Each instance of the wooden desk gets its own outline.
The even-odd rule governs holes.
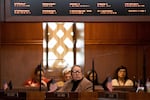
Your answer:
[[[98,100],[126,100],[127,92],[112,92],[105,91],[101,92],[98,92]]]
[[[13,90],[11,91],[3,92],[2,90],[0,93],[0,100],[150,100],[150,93],[141,92],[141,93],[132,92],[122,91],[116,91],[112,92],[104,91],[88,92],[80,93],[71,92],[67,93],[63,93],[57,92],[51,93],[44,91],[23,91],[25,92],[21,91],[17,92],[16,89],[14,92]]]
[[[17,92],[19,93],[13,92],[0,92],[0,100],[26,100],[26,93],[24,92]]]
[[[43,91],[27,91],[26,94],[26,100],[44,100],[45,98],[45,92]]]
[[[60,92],[56,93],[58,92],[54,93],[50,93],[48,92],[47,91],[45,100],[90,100],[88,99],[93,100],[125,100],[126,97],[126,93],[122,93],[112,92],[113,93],[109,92],[91,92],[77,93],[73,92],[67,93],[58,93]]]
[[[70,92],[70,93],[63,92],[59,92],[53,93],[46,92],[46,96],[45,100],[78,100],[79,96],[79,93]]]
[[[142,92],[140,93],[128,93],[127,98],[126,100],[150,100],[150,93],[146,93]]]
[[[55,93],[51,93],[47,92],[46,95],[46,96],[45,100],[90,100],[88,99],[92,100],[96,100],[98,96],[97,93],[98,92],[90,92],[78,93],[74,92],[64,93],[66,92],[62,93],[57,92]]]

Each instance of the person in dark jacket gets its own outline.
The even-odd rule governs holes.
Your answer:
[[[92,86],[93,88],[93,85],[91,81],[90,81],[85,77],[84,77],[82,68],[78,65],[74,65],[71,70],[72,79],[66,82],[65,82],[64,86],[57,91],[58,92],[92,92],[93,90]]]

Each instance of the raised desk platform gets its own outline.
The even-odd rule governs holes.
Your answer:
[[[10,91],[12,92],[8,91],[10,92],[0,91],[0,100],[26,100],[26,93],[24,92],[18,92]]]
[[[79,96],[79,94],[77,93],[72,93],[74,92],[70,93],[72,92],[68,93],[48,93],[47,91],[45,100],[78,100]]]
[[[127,98],[126,100],[150,100],[150,93],[145,93],[141,92],[143,93],[128,93]]]
[[[141,93],[132,92],[122,91],[113,91],[115,92],[101,91],[92,92],[78,93],[72,92],[66,93],[62,93],[58,92],[50,93],[45,91],[31,90],[12,90],[10,91],[0,91],[0,100],[150,100],[150,93],[141,92]]]

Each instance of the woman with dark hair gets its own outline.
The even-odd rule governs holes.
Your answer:
[[[86,78],[92,82],[93,84],[93,77],[94,79],[94,85],[100,85],[100,83],[98,81],[98,75],[96,71],[94,69],[94,72],[91,70],[87,72],[87,74]],[[93,75],[94,73],[94,77]]]
[[[129,80],[127,69],[125,66],[121,66],[117,68],[115,74],[115,76],[112,81],[112,86],[133,86],[134,84],[132,80],[130,78]]]
[[[27,87],[39,87],[40,85],[40,81],[41,81],[42,88],[43,87],[47,87],[47,82],[51,80],[47,78],[44,76],[44,69],[41,68],[41,65],[39,65],[35,68],[34,75],[31,79],[28,80],[23,84]],[[40,79],[41,79],[42,80],[40,80]]]

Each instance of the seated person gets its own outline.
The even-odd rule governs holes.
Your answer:
[[[64,82],[68,81],[68,80],[72,79],[71,73],[71,69],[69,68],[65,68],[63,71]]]
[[[72,79],[71,72],[71,68],[65,68],[62,73],[63,75],[63,81],[60,81],[56,82],[56,83],[58,87],[59,88],[63,86],[65,84],[63,83],[71,79]]]
[[[129,79],[127,71],[127,68],[123,66],[120,66],[120,67],[116,69],[115,77],[112,79],[112,86],[134,86],[134,84],[132,80],[130,79]]]
[[[57,91],[58,92],[92,92],[93,90],[92,86],[93,88],[93,86],[92,82],[88,80],[88,79],[84,77],[82,68],[78,65],[74,65],[71,69],[71,71],[72,79],[66,82],[65,82],[64,86]]]
[[[93,71],[91,70],[87,72],[87,74],[86,78],[92,82],[93,84]],[[94,85],[100,85],[100,83],[98,81],[98,75],[96,71],[94,69]]]
[[[40,85],[40,72],[41,74],[41,84],[43,87],[47,87],[47,82],[51,80],[49,79],[47,79],[44,75],[44,71],[41,67],[41,65],[38,65],[34,72],[34,74],[33,78],[30,79],[25,82],[24,85],[27,87],[39,87]]]

